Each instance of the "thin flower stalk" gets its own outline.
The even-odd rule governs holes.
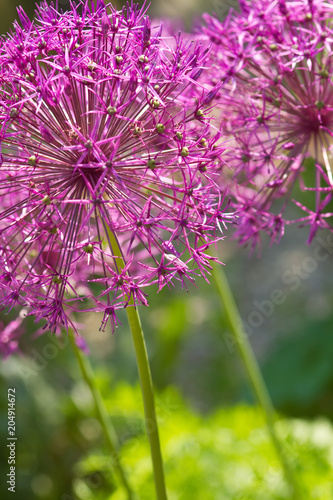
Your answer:
[[[126,473],[121,463],[120,458],[119,444],[116,432],[108,415],[101,395],[96,385],[93,371],[88,358],[83,352],[73,331],[68,331],[69,337],[72,346],[84,379],[88,385],[94,401],[96,411],[96,415],[100,423],[105,439],[105,443],[110,455],[112,465],[126,493],[128,500],[136,500],[137,496],[133,492],[127,478]]]
[[[160,443],[159,433],[155,405],[154,391],[147,350],[146,346],[140,318],[138,310],[131,296],[129,294],[126,311],[131,332],[135,352],[144,407],[145,419],[147,435],[149,440],[155,482],[156,496],[157,500],[167,500],[167,494],[164,473],[164,469]],[[126,267],[121,253],[121,249],[112,232],[107,226],[106,228],[108,235],[109,242],[115,250],[116,255],[118,259],[118,267],[124,271]]]
[[[275,427],[275,410],[258,363],[247,335],[244,329],[241,317],[225,273],[222,267],[214,262],[213,267],[213,275],[222,303],[235,345],[242,361],[254,394],[265,416],[267,427],[271,440],[283,469],[287,484],[289,485],[290,495],[293,500],[302,500],[303,495],[288,454],[282,441],[279,437]]]

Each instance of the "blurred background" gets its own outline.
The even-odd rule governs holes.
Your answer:
[[[154,381],[170,499],[246,500],[289,499],[278,461],[268,439],[261,413],[256,407],[242,367],[229,334],[221,305],[214,286],[199,280],[188,292],[178,289],[149,292],[150,307],[140,311],[146,336]],[[333,256],[325,249],[326,233],[321,233],[310,246],[306,244],[308,229],[290,229],[277,247],[264,242],[261,257],[249,255],[248,250],[236,247],[231,228],[219,248],[220,259],[226,264],[226,271],[253,346],[275,405],[280,415],[278,430],[286,443],[288,454],[311,498],[322,500],[333,499],[332,469],[333,465],[333,333],[332,286]],[[31,319],[25,322],[27,332],[22,341],[22,354],[2,361],[0,369],[1,433],[1,491],[7,492],[6,475],[8,471],[6,442],[7,430],[7,388],[16,387],[17,459],[17,483],[16,498],[28,500],[120,500],[124,498],[111,469],[89,392],[84,383],[67,339],[58,340],[48,334],[38,338],[33,335],[36,328]],[[119,315],[122,323],[114,333],[98,331],[100,319],[94,314],[83,328],[98,383],[121,441],[123,461],[142,500],[154,499],[149,457],[142,418],[142,406],[132,342],[125,315]],[[231,2],[188,0],[154,1],[150,10],[151,17],[174,17],[190,28],[203,11],[215,12],[222,18]],[[0,0],[0,32],[7,33],[16,15],[16,6],[21,4],[29,15],[33,15],[34,1]],[[281,300],[272,307],[268,303],[277,291]],[[5,324],[14,316],[1,314],[0,320]],[[326,260],[316,260],[318,246]],[[69,2],[59,0],[59,7],[65,9]]]
[[[188,28],[191,26],[192,22],[204,12],[216,12],[221,19],[226,14],[230,6],[237,6],[237,0],[170,0],[153,0],[150,2],[146,0],[145,4],[150,6],[149,10],[150,16],[159,18],[168,17],[176,18],[185,23]],[[0,10],[1,14],[0,25],[0,32],[4,33],[9,29],[12,22],[16,16],[16,9],[20,4],[29,15],[33,15],[35,2],[31,0],[0,0]],[[70,2],[67,0],[58,0],[58,8],[64,10],[68,9]],[[110,3],[119,8],[127,2],[118,0]],[[142,0],[134,3],[143,4]],[[56,4],[55,0],[52,2]]]

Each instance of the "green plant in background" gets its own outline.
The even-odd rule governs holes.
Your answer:
[[[275,411],[268,391],[257,361],[246,333],[244,333],[244,327],[228,282],[224,272],[214,265],[213,274],[226,314],[233,337],[236,346],[242,359],[255,395],[261,408],[262,408],[266,420],[268,431],[284,471],[287,480],[290,486],[290,491],[292,496],[295,500],[302,498],[301,490],[293,468],[289,461],[288,452],[278,434],[275,427]]]
[[[84,379],[87,383],[90,389],[95,404],[96,414],[102,428],[105,440],[111,459],[112,466],[118,475],[123,486],[127,493],[128,499],[133,500],[135,496],[131,488],[120,460],[120,453],[117,435],[110,419],[108,418],[106,408],[96,385],[93,371],[89,362],[88,358],[84,356],[76,342],[75,336],[73,332],[69,332],[70,340],[81,370]]]
[[[108,456],[103,453],[105,442],[101,429],[95,415],[93,401],[81,380],[78,367],[72,366],[70,349],[65,349],[58,360],[41,374],[32,378],[27,388],[20,374],[22,362],[13,358],[7,362],[7,367],[1,374],[3,382],[16,385],[19,395],[17,399],[21,442],[19,458],[20,478],[17,497],[32,500],[74,499],[79,500],[125,500],[126,495],[118,486],[118,480]],[[170,387],[157,396],[156,402],[170,496],[184,500],[203,497],[212,500],[256,499],[289,500],[289,496],[275,452],[268,437],[262,412],[254,407],[243,405],[211,411],[204,416],[190,408],[176,390]],[[141,410],[140,387],[112,381],[106,363],[103,371],[97,370],[96,382],[121,442],[122,461],[135,489],[142,500],[149,500],[154,497],[154,482],[149,462],[149,447],[145,437],[145,425]],[[297,469],[298,475],[311,499],[322,500],[332,498],[333,434],[332,424],[322,418],[309,423],[304,420],[280,418],[277,422],[277,429],[283,437],[291,462]],[[52,371],[56,373],[59,360],[67,374],[65,380],[54,380]],[[38,428],[32,424],[37,418],[39,423]]]

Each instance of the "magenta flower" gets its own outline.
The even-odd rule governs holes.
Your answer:
[[[220,237],[215,229],[227,219],[221,210],[222,198],[216,185],[217,167],[224,149],[210,111],[211,95],[197,81],[206,64],[207,51],[179,36],[171,41],[163,37],[161,25],[152,26],[143,9],[133,6],[119,12],[102,2],[95,8],[82,1],[68,12],[60,13],[45,2],[38,8],[35,21],[31,21],[19,10],[21,25],[15,23],[13,32],[2,40],[0,52],[1,93],[0,98],[1,131],[0,208],[0,304],[5,308],[24,306],[51,331],[74,325],[71,313],[84,310],[101,311],[104,315],[102,326],[117,324],[116,310],[128,305],[130,297],[137,304],[147,304],[145,288],[156,282],[159,289],[175,280],[193,279],[198,274],[206,275],[211,258],[204,251]]]
[[[297,1],[274,1],[262,0],[257,2],[240,1],[241,13],[231,12],[224,22],[205,15],[207,26],[205,30],[214,46],[211,52],[214,77],[213,85],[222,80],[224,84],[217,101],[225,133],[231,135],[230,153],[226,161],[232,169],[232,175],[226,170],[223,176],[230,177],[230,188],[234,197],[239,216],[238,236],[241,243],[258,244],[262,230],[267,232],[273,241],[279,241],[286,224],[310,225],[310,243],[318,229],[327,228],[332,231],[332,192],[333,181],[332,158],[333,116],[333,58],[332,2],[303,0]],[[295,205],[290,219],[285,210],[291,200]]]
[[[23,335],[24,331],[22,324],[22,319],[23,318],[19,317],[9,323],[5,326],[0,320],[0,357],[5,359],[14,353],[17,353],[19,350],[19,338]]]

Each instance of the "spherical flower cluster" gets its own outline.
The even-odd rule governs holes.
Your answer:
[[[241,13],[231,12],[223,23],[207,15],[205,31],[214,46],[211,52],[213,72],[216,79],[210,82],[215,86],[217,81],[224,81],[217,104],[225,133],[231,135],[230,152],[227,162],[232,169],[230,184],[239,216],[239,222],[237,234],[241,243],[251,243],[254,247],[260,240],[261,231],[268,233],[273,241],[279,241],[286,224],[310,225],[309,243],[318,229],[327,228],[332,231],[332,198],[333,176],[332,153],[333,121],[333,50],[332,1],[310,0],[287,1],[281,0],[251,2],[247,0],[240,2]],[[294,207],[290,212],[285,210],[291,200]]]
[[[2,39],[0,53],[0,130],[1,152],[0,181],[0,305],[4,308],[23,306],[51,331],[73,327],[72,313],[85,310],[104,313],[102,328],[110,321],[113,327],[116,323],[115,311],[130,304],[147,304],[145,287],[156,282],[159,289],[175,280],[193,279],[196,274],[205,274],[210,266],[206,249],[221,237],[217,230],[226,218],[221,209],[222,199],[216,181],[218,168],[224,148],[210,112],[210,102],[214,96],[197,81],[204,69],[207,51],[179,36],[171,40],[163,37],[161,25],[152,25],[143,8],[133,5],[119,11],[99,1],[96,8],[81,0],[67,12],[59,12],[44,1],[39,8],[34,21],[30,21],[21,9],[12,33]]]

